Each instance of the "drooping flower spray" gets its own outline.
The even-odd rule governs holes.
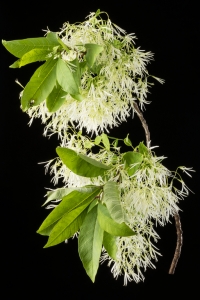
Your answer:
[[[99,11],[91,13],[83,23],[64,24],[60,32],[47,31],[45,37],[10,41],[3,41],[3,46],[19,59],[10,67],[17,68],[36,61],[45,61],[35,72],[21,93],[21,107],[30,117],[30,125],[34,118],[40,118],[45,125],[44,135],[59,134],[60,146],[56,148],[57,157],[46,163],[46,170],[51,170],[53,184],[63,181],[63,187],[48,192],[45,204],[51,211],[40,227],[37,232],[48,237],[46,247],[54,246],[74,236],[78,237],[78,250],[80,258],[89,277],[94,282],[100,262],[107,261],[115,278],[124,275],[124,282],[144,280],[143,272],[148,267],[155,267],[155,262],[160,254],[155,245],[159,237],[155,230],[155,224],[165,225],[171,216],[175,216],[178,234],[177,250],[170,269],[170,273],[174,272],[181,248],[181,229],[178,202],[188,195],[188,189],[177,171],[181,169],[187,173],[192,169],[181,167],[174,172],[169,171],[162,163],[164,157],[157,157],[150,143],[150,133],[142,112],[144,105],[148,103],[147,98],[148,90],[154,79],[163,84],[163,80],[148,74],[147,65],[153,58],[152,52],[145,52],[135,46],[135,34],[129,34],[111,22],[108,15]],[[110,129],[119,125],[135,112],[138,116],[146,134],[146,145],[142,142],[137,146],[133,146],[128,134],[123,140],[109,136]],[[121,152],[121,147],[124,143],[127,147],[127,152]],[[181,184],[181,190],[176,187],[176,180]],[[107,16],[103,20],[102,15]]]

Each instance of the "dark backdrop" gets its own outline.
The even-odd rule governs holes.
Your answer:
[[[124,1],[57,1],[50,3],[42,0],[38,2],[12,2],[4,1],[0,5],[1,39],[10,40],[43,36],[42,30],[48,27],[52,31],[57,31],[66,20],[72,23],[83,20],[91,12],[100,9],[108,12],[111,20],[129,33],[134,32],[138,38],[137,45],[146,51],[155,52],[155,61],[149,65],[149,73],[165,79],[166,83],[162,86],[158,83],[152,88],[148,98],[152,103],[146,106],[145,116],[151,132],[152,145],[159,145],[156,153],[167,157],[164,163],[170,169],[174,171],[179,164],[194,168],[197,172],[193,174],[193,178],[182,176],[195,194],[190,193],[189,197],[180,203],[182,224],[184,235],[184,244],[175,275],[167,275],[176,244],[176,235],[173,218],[165,228],[157,228],[161,238],[157,245],[163,255],[156,264],[156,270],[149,269],[144,273],[146,280],[137,284],[133,282],[124,287],[122,277],[116,281],[112,277],[110,270],[105,264],[100,266],[94,285],[87,276],[78,257],[77,243],[75,239],[51,248],[42,249],[47,239],[35,233],[48,212],[41,206],[44,200],[45,187],[52,187],[49,174],[45,176],[43,165],[37,164],[55,157],[55,148],[59,143],[56,136],[49,140],[42,136],[43,128],[39,120],[35,120],[29,129],[28,124],[28,116],[20,111],[18,95],[21,89],[14,81],[17,77],[24,86],[35,69],[35,64],[19,69],[9,69],[15,58],[1,46],[1,119],[1,244],[1,269],[3,281],[4,299],[14,299],[16,295],[23,299],[41,298],[74,299],[91,299],[103,296],[105,300],[111,297],[116,299],[140,297],[142,299],[147,295],[152,299],[168,293],[174,296],[185,291],[190,292],[191,300],[198,286],[196,280],[200,266],[199,253],[199,192],[198,188],[199,168],[199,53],[199,19],[197,6],[194,1]],[[111,133],[123,137],[128,132],[135,146],[145,137],[136,115],[133,120],[131,118]]]

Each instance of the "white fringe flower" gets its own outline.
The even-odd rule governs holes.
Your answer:
[[[99,177],[97,178],[87,178],[75,175],[58,159],[51,167],[51,171],[54,175],[54,181],[56,184],[61,177],[66,186],[70,187],[74,186],[79,187],[89,184],[101,185],[105,184],[107,180],[117,182],[119,188],[121,199],[121,204],[126,216],[126,222],[137,235],[129,237],[117,237],[117,259],[113,260],[103,248],[101,259],[101,263],[107,260],[114,277],[116,278],[120,275],[124,275],[124,284],[126,285],[128,281],[133,281],[138,282],[145,279],[141,269],[146,270],[147,267],[155,268],[152,260],[157,261],[157,256],[161,255],[154,244],[159,237],[154,228],[157,223],[163,226],[170,220],[168,219],[179,211],[178,202],[188,195],[188,189],[181,178],[177,171],[173,173],[161,164],[164,157],[156,157],[150,148],[148,154],[144,154],[144,158],[138,170],[131,176],[128,175],[120,152],[120,148],[116,148],[112,151],[108,151],[103,148],[96,154],[91,152],[92,141],[88,138],[79,134],[72,133],[68,141],[63,142],[62,146],[68,147],[80,153],[85,154],[107,165],[113,165],[112,169],[108,171],[106,178]],[[182,185],[181,189],[174,188],[174,180],[178,180]],[[184,172],[191,171],[191,169],[180,167]]]
[[[73,24],[65,23],[63,28],[59,34],[63,42],[70,49],[70,55],[63,52],[62,59],[68,61],[73,60],[76,52],[76,57],[80,62],[84,61],[84,56],[86,49],[84,45],[89,44],[95,44],[103,47],[103,51],[97,56],[95,63],[95,70],[86,68],[81,77],[80,93],[84,96],[82,101],[77,101],[68,94],[65,102],[57,112],[49,113],[45,102],[41,103],[38,107],[34,106],[29,108],[27,112],[32,119],[37,117],[42,119],[43,123],[49,122],[46,126],[45,133],[51,130],[54,132],[67,132],[69,122],[75,124],[76,128],[80,130],[86,128],[87,133],[95,133],[102,132],[119,125],[122,121],[126,121],[134,109],[133,104],[137,99],[142,108],[146,102],[148,103],[146,99],[148,91],[148,87],[152,84],[148,83],[149,76],[146,67],[147,63],[154,58],[152,52],[145,52],[134,46],[135,35],[131,34],[127,35],[126,32],[111,22],[110,19],[104,20],[94,13],[90,13],[86,22]]]

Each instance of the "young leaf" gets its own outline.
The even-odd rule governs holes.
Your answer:
[[[145,146],[143,142],[140,142],[139,147],[138,145],[138,149],[140,153],[145,155],[146,154],[150,153],[149,152],[148,148]]]
[[[65,165],[74,173],[80,176],[89,177],[93,177],[102,176],[105,172],[107,170],[111,168],[97,161],[82,154],[77,153],[73,150],[67,148],[57,147],[56,150],[57,153]]]
[[[120,140],[116,139],[115,139],[113,143],[113,146],[116,147],[118,146],[118,141]]]
[[[59,45],[58,41],[52,40],[47,34],[47,37],[34,38],[30,38],[26,39],[9,41],[2,40],[2,43],[7,50],[12,54],[17,57],[20,58],[26,53],[34,49],[44,49],[49,51],[50,52],[52,51],[55,46]]]
[[[27,64],[32,63],[38,61],[43,61],[47,60],[47,56],[49,52],[49,50],[45,49],[32,49],[32,50],[26,53],[18,60],[11,65],[10,68],[19,68]]]
[[[118,239],[114,236],[110,234],[105,231],[104,232],[103,241],[103,245],[106,250],[111,258],[115,260],[116,260],[116,256],[117,250],[116,239]]]
[[[110,143],[108,137],[104,132],[101,136],[102,137],[102,141],[107,151],[108,150],[109,152],[110,148]]]
[[[51,232],[47,243],[44,247],[45,248],[56,245],[66,240],[73,236],[80,228],[87,213],[87,208],[89,204],[87,203],[84,205],[80,206],[66,214],[61,218],[53,228]]]
[[[46,100],[46,104],[49,111],[50,112],[54,112],[58,110],[63,104],[66,100],[66,96],[67,94],[62,88],[59,84],[56,84],[53,89],[51,93],[48,96]]]
[[[102,247],[103,235],[103,231],[99,225],[97,217],[97,206],[96,206],[91,210],[90,210],[88,214],[86,216],[82,225],[80,229],[80,232],[78,240],[78,249],[79,255],[87,274],[93,282],[95,281],[95,277],[99,266],[99,261]]]
[[[40,227],[37,232],[38,233],[39,233],[45,230],[49,227],[54,223],[60,219],[66,214],[80,206],[87,204],[89,205],[92,201],[99,193],[101,189],[100,187],[91,187],[89,188],[85,188],[81,191],[73,191],[64,197],[63,199],[53,211],[49,214]]]
[[[100,203],[98,205],[98,220],[100,225],[103,230],[115,236],[131,236],[135,234],[130,227],[129,227],[124,223],[119,224],[112,219],[106,207]]]
[[[85,57],[86,59],[86,61],[90,69],[92,67],[97,57],[104,49],[102,46],[95,44],[86,44],[84,45],[85,47],[87,52]]]
[[[100,136],[96,136],[95,141],[94,140],[95,145],[99,145],[101,141],[102,137]]]
[[[40,103],[46,99],[53,89],[56,83],[56,70],[57,60],[52,58],[50,58],[41,66],[37,69],[26,86],[25,86],[21,100],[22,107],[23,111],[25,111],[29,108],[31,100],[35,101],[34,102],[33,105],[35,106],[40,104]]]
[[[112,181],[107,181],[109,182],[106,182],[103,188],[103,197],[102,202],[104,202],[113,220],[117,222],[117,223],[121,223],[124,222],[124,214],[122,210],[120,199],[119,191],[117,185],[117,183]]]
[[[79,90],[75,80],[71,71],[67,65],[63,60],[59,58],[58,60],[56,74],[57,80],[59,84],[63,89],[65,91],[70,94],[77,95],[75,94],[79,94]]]
[[[57,40],[64,50],[68,53],[69,53],[70,49],[68,48],[66,44],[64,44],[64,43],[57,35]]]
[[[131,176],[139,169],[140,165],[143,160],[143,155],[141,153],[135,152],[133,152],[129,151],[131,152],[126,152],[123,156],[123,160],[125,164],[125,167],[127,170],[128,175]],[[133,166],[131,166],[135,164],[137,165]]]
[[[129,134],[128,134],[126,138],[124,140],[125,145],[130,146],[132,146],[132,143],[130,139],[128,138]]]

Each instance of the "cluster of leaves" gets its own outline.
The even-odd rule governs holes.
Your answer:
[[[82,101],[83,97],[80,93],[79,89],[81,77],[82,74],[86,68],[92,69],[97,56],[103,49],[103,47],[95,44],[84,44],[85,52],[82,51],[77,53],[77,57],[81,55],[81,53],[85,56],[85,60],[81,61],[81,62],[76,58],[68,63],[61,58],[61,53],[70,53],[70,49],[66,46],[55,32],[48,32],[46,37],[36,38],[30,38],[22,40],[6,41],[2,41],[3,44],[8,51],[19,59],[10,66],[12,68],[19,68],[30,63],[38,61],[44,61],[46,62],[37,69],[24,89],[21,99],[22,110],[25,111],[31,106],[37,106],[45,100],[49,112],[54,112],[60,108],[65,101],[67,93],[69,94],[78,101]]]

